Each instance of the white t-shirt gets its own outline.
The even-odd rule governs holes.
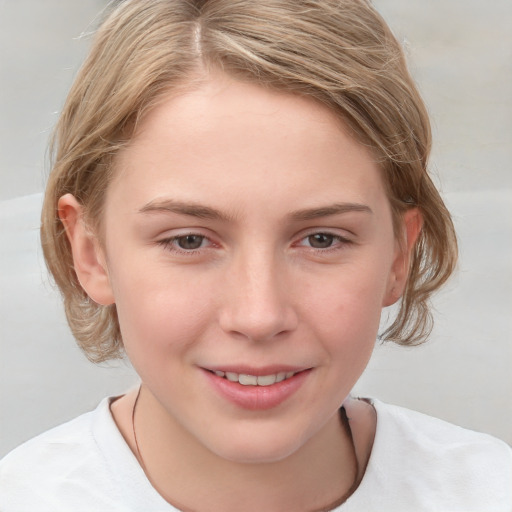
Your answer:
[[[363,480],[352,496],[335,510],[341,512],[512,512],[512,450],[504,443],[490,436],[473,432],[413,411],[371,400],[377,412],[377,428],[373,449]],[[0,461],[0,511],[5,512],[177,512],[152,487],[114,422],[107,398],[93,411],[40,435],[17,448]]]

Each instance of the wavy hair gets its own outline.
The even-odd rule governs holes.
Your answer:
[[[86,217],[94,229],[100,229],[105,195],[115,170],[115,156],[130,141],[141,118],[163,98],[174,90],[190,87],[199,77],[199,70],[217,69],[235,78],[283,91],[313,97],[339,116],[356,140],[368,147],[378,159],[392,210],[396,237],[400,237],[402,215],[408,208],[417,207],[423,216],[423,228],[413,252],[407,285],[394,320],[381,337],[405,345],[422,343],[433,326],[428,304],[429,297],[448,279],[456,264],[457,244],[451,217],[428,173],[431,133],[427,111],[407,68],[403,50],[386,23],[367,0],[164,0],[127,0],[112,3],[96,33],[89,54],[75,80],[61,114],[51,143],[52,165],[43,206],[41,235],[44,254],[49,269],[63,296],[68,323],[80,346],[90,360],[97,362],[123,356],[123,346],[115,305],[101,306],[89,299],[76,277],[70,246],[59,218],[57,204],[62,195],[71,192],[83,206]]]

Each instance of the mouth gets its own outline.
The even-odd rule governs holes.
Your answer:
[[[301,371],[293,371],[273,373],[265,375],[254,375],[246,373],[239,373],[227,371],[215,370],[207,370],[219,377],[223,378],[231,382],[238,383],[244,386],[261,386],[266,387],[286,380],[291,378]]]
[[[211,369],[203,368],[204,374],[212,387],[219,396],[240,408],[253,411],[272,409],[288,401],[309,379],[314,368],[261,368],[257,369],[246,367],[235,368]]]

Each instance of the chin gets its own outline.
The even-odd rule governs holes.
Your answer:
[[[289,429],[281,428],[281,432],[277,436],[275,432],[258,432],[253,429],[239,432],[235,434],[231,433],[224,438],[221,443],[215,443],[216,447],[210,445],[209,449],[218,456],[230,462],[244,464],[267,464],[279,462],[294,454],[305,442],[305,436],[293,435]]]
[[[271,449],[259,445],[257,446],[248,446],[238,449],[238,451],[232,447],[224,452],[217,453],[217,455],[230,462],[234,463],[251,465],[249,464],[270,464],[279,462],[284,460],[295,452],[295,450],[283,447],[276,449]]]

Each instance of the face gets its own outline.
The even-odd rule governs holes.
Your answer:
[[[117,309],[126,352],[147,387],[169,419],[193,440],[217,455],[229,460],[264,461],[284,459],[320,433],[337,417],[337,411],[365,367],[373,349],[382,307],[396,300],[397,269],[403,262],[393,231],[390,209],[378,167],[366,149],[354,141],[332,113],[312,100],[233,81],[225,77],[214,77],[197,89],[163,102],[146,117],[131,143],[116,159],[116,177],[108,189],[104,220],[106,284]]]

